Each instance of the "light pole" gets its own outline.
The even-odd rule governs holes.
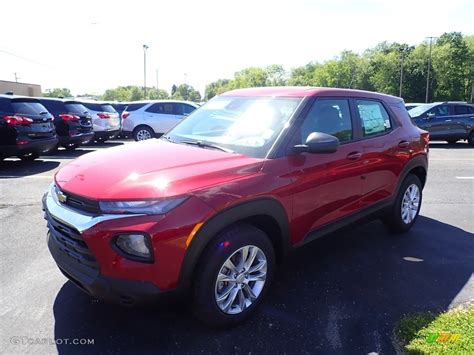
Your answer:
[[[433,39],[439,38],[437,37],[427,37],[425,38],[429,39],[429,53],[428,66],[427,79],[426,90],[425,103],[428,103],[429,95],[430,74],[431,69],[431,65],[432,47],[432,43]]]
[[[145,44],[143,45],[144,55],[144,98],[145,100],[147,96],[146,79],[146,52],[149,47]]]

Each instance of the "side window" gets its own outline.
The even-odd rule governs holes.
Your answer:
[[[379,102],[375,101],[363,100],[356,100],[356,105],[360,118],[361,118],[362,130],[364,136],[370,136],[380,134],[389,131],[392,127],[389,116],[386,110],[383,105]]]
[[[454,108],[455,115],[459,115],[472,114],[474,110],[471,107],[463,105],[455,105]]]
[[[429,114],[433,114],[436,116],[434,117],[447,116],[450,114],[449,106],[447,105],[439,105],[434,107],[427,113]]]
[[[182,107],[183,105],[183,113],[185,114],[189,114],[195,110],[196,108],[192,106],[187,104],[183,104]]]
[[[174,104],[170,103],[155,103],[147,109],[144,111],[148,112],[162,114],[174,114]]]
[[[304,121],[301,127],[301,142],[303,145],[311,132],[320,132],[330,134],[335,136],[342,142],[351,140],[353,136],[352,124],[348,100],[342,99],[333,100],[331,99],[318,99],[313,105],[310,111]]]

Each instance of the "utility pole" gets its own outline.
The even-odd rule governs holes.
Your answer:
[[[404,62],[404,56],[406,49],[405,47],[401,47],[400,50],[401,59],[400,68],[400,74],[399,93],[399,97],[402,97],[403,79],[403,72],[404,66],[403,68]]]
[[[149,47],[145,44],[143,45],[144,55],[144,98],[145,100],[147,96],[146,79],[146,52]]]
[[[18,77],[16,71],[14,74],[15,78],[15,82],[18,83]]]
[[[186,86],[187,78],[187,73],[184,73],[184,83]]]
[[[158,80],[158,69],[155,70],[156,74],[155,72],[156,76],[156,83],[157,93],[159,91]]]
[[[429,97],[429,93],[430,77],[431,65],[432,47],[432,43],[433,39],[437,39],[439,37],[427,37],[425,38],[429,39],[429,53],[428,66],[427,79],[426,90],[425,103],[428,103]]]

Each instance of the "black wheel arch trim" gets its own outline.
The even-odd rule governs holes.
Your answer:
[[[272,218],[278,224],[280,231],[281,254],[282,258],[290,247],[290,237],[288,217],[284,207],[275,199],[266,197],[240,203],[227,208],[219,212],[206,221],[195,235],[186,252],[181,269],[180,274],[178,288],[181,290],[186,290],[192,285],[193,273],[201,255],[205,249],[218,233],[230,226],[244,220],[258,215]]]
[[[417,168],[423,168],[426,175],[425,177],[425,181],[421,181],[423,185],[422,188],[425,185],[427,176],[428,168],[428,159],[426,155],[417,155],[409,160],[406,164],[402,171],[400,175],[397,183],[397,187],[395,191],[395,195],[396,197],[400,189],[400,187],[407,175]]]

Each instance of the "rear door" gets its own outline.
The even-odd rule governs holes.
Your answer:
[[[363,174],[365,168],[361,161],[362,151],[362,146],[355,138],[354,123],[348,98],[317,98],[295,134],[291,145],[304,144],[309,134],[313,132],[321,132],[331,134],[339,138],[341,144],[335,153],[327,154],[315,154],[305,153],[288,156],[290,176],[293,180],[292,189],[289,194],[293,196],[293,205],[294,217],[299,229],[304,234],[319,227],[358,211],[362,192]]]
[[[403,166],[404,162],[409,156],[409,138],[405,137],[402,130],[398,125],[395,117],[390,114],[388,109],[380,100],[365,99],[354,99],[353,101],[361,136],[361,143],[363,147],[363,151],[362,162],[365,168],[362,194],[361,207],[367,207],[383,200],[391,196],[396,187],[398,176]]]

